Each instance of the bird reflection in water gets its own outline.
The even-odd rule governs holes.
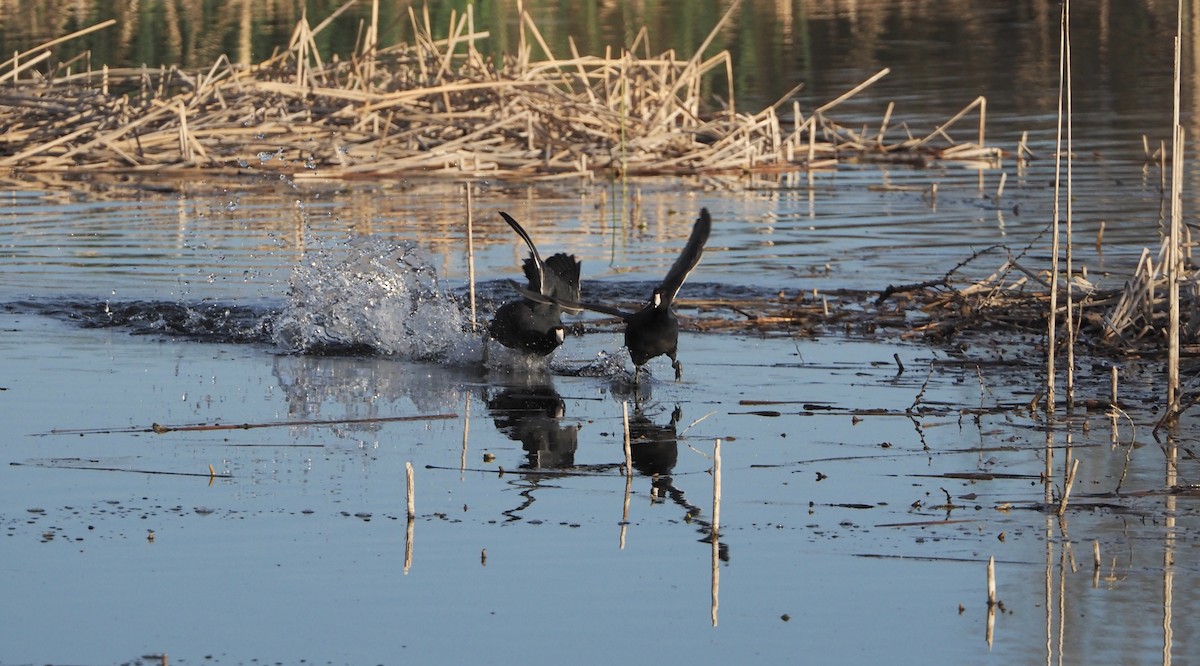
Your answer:
[[[502,388],[498,394],[486,399],[489,412],[497,429],[511,439],[521,443],[526,455],[519,481],[509,481],[521,489],[519,493],[523,499],[520,505],[502,512],[509,521],[521,520],[524,512],[536,501],[534,493],[548,477],[567,475],[575,465],[579,424],[562,422],[566,412],[565,403],[547,376],[523,383]]]
[[[677,404],[665,424],[659,424],[647,415],[647,410],[641,402],[637,402],[629,419],[630,452],[633,467],[640,473],[651,478],[653,503],[661,503],[669,499],[685,510],[685,522],[694,525],[703,536],[699,541],[711,544],[711,521],[702,518],[703,510],[687,500],[683,491],[675,485],[672,473],[678,461],[678,424],[682,418],[682,410]],[[721,542],[719,546],[719,558],[727,563],[730,557],[728,544]]]
[[[510,438],[521,443],[526,455],[526,461],[521,467],[536,469],[556,469],[573,467],[578,441],[578,425],[574,423],[564,424],[562,420],[565,415],[565,403],[547,377],[546,382],[504,387],[499,394],[487,400],[488,409],[498,430]]]

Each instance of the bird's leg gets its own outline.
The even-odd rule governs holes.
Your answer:
[[[668,354],[672,361],[671,365],[675,371],[675,380],[678,382],[682,380],[682,363],[677,358],[675,352],[669,352]]]
[[[635,368],[633,384],[636,388],[640,384],[640,380],[641,366],[635,364]]]

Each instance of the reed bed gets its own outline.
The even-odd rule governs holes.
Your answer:
[[[886,69],[827,103],[805,113],[792,94],[755,114],[735,110],[730,53],[703,55],[730,15],[726,15],[696,52],[685,59],[672,51],[652,56],[644,30],[627,50],[602,56],[578,55],[572,41],[570,57],[556,57],[527,13],[521,17],[517,52],[497,59],[485,58],[479,46],[490,35],[475,29],[471,8],[452,17],[450,35],[433,36],[428,16],[409,9],[416,43],[378,49],[370,25],[352,58],[324,60],[316,46],[316,37],[337,15],[314,27],[301,18],[287,46],[257,65],[237,65],[223,55],[206,70],[92,67],[87,57],[51,65],[54,49],[77,35],[110,27],[102,24],[39,46],[0,64],[0,168],[20,174],[36,172],[178,174],[200,169],[210,172],[278,171],[295,177],[368,178],[413,173],[468,177],[539,179],[574,177],[775,172],[833,166],[843,160],[996,162],[1001,150],[983,145],[987,101],[980,97],[933,131],[916,135],[892,118],[892,106],[874,128],[844,126],[829,117],[832,110],[888,73]],[[955,140],[950,128],[974,111],[980,121],[970,140]],[[719,99],[710,92],[717,77],[727,80],[729,99]]]
[[[1019,256],[1005,256],[992,274],[977,280],[959,274],[967,264],[1006,249],[999,246],[971,257],[939,279],[914,284],[889,286],[881,290],[844,290],[781,292],[773,296],[739,294],[729,298],[682,298],[678,303],[682,328],[702,332],[738,331],[770,336],[800,336],[842,333],[855,335],[892,333],[903,339],[921,339],[938,344],[952,343],[963,351],[973,342],[990,347],[1001,341],[1044,337],[1049,312],[1051,272],[1023,266]],[[1120,288],[1100,289],[1077,273],[1072,286],[1078,297],[1072,308],[1077,343],[1094,356],[1166,358],[1164,341],[1169,319],[1168,281],[1163,260],[1169,240],[1156,258],[1146,250],[1133,276]],[[1190,271],[1180,283],[1182,308],[1181,355],[1192,358],[1200,356],[1200,274]],[[619,330],[619,320],[593,320],[593,328]],[[1066,319],[1067,309],[1060,303],[1058,317]]]

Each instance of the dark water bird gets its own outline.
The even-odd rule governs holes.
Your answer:
[[[650,360],[664,354],[671,359],[676,381],[682,380],[682,365],[677,358],[678,336],[678,321],[672,308],[674,300],[687,277],[699,262],[711,230],[711,219],[707,208],[702,208],[685,247],[663,280],[653,291],[649,300],[642,309],[631,313],[602,304],[582,303],[573,300],[554,298],[557,304],[567,309],[586,309],[621,318],[625,323],[624,340],[635,367],[634,384],[638,383],[642,367]],[[533,293],[524,292],[531,298],[538,298]]]
[[[572,255],[560,253],[543,260],[531,238],[518,222],[505,212],[499,212],[502,217],[524,241],[530,250],[530,256],[524,261],[523,269],[528,281],[527,296],[503,305],[496,311],[488,329],[489,336],[508,348],[542,356],[550,354],[565,340],[565,330],[560,317],[565,308],[559,303],[579,301],[580,297],[580,262]]]

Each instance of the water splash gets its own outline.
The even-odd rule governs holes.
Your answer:
[[[410,359],[459,364],[480,358],[479,344],[469,332],[462,305],[441,287],[435,269],[414,244],[367,237],[354,239],[337,248],[312,252],[293,271],[287,303],[275,321],[275,342],[298,353],[378,353]]]
[[[568,369],[564,368],[560,370],[563,374],[571,374],[577,376],[615,379],[622,378],[632,379],[632,374],[625,370],[626,363],[632,363],[628,353],[624,347],[614,353],[602,351],[597,354],[595,359],[581,367]]]

